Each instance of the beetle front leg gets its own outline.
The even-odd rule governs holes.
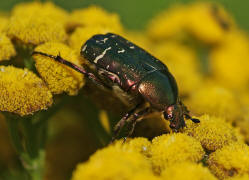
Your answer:
[[[137,122],[140,117],[145,116],[145,115],[150,113],[149,109],[150,111],[150,108],[148,107],[143,110],[139,111],[139,112],[134,114],[133,119],[132,117],[130,124],[131,122],[131,127],[129,132],[128,133],[127,137],[129,137],[133,134],[135,127],[135,126]]]
[[[47,54],[42,52],[34,51],[33,51],[32,55],[36,55],[36,54],[48,57],[60,63],[68,66],[78,72],[85,75],[87,78],[91,79],[91,80],[99,85],[106,87],[107,86],[100,81],[102,80],[100,80],[92,73],[88,72],[83,68],[77,65],[72,63],[69,61],[64,59],[59,55],[56,56]]]
[[[186,119],[190,119],[191,120],[195,123],[200,123],[200,120],[195,118],[193,118],[189,115],[189,111],[185,105],[180,101],[180,103],[183,108],[183,113]]]
[[[121,130],[124,126],[131,115],[135,113],[134,112],[143,104],[140,103],[136,105],[135,108],[132,109],[122,117],[120,121],[115,125],[114,130],[114,134],[112,138],[111,143],[114,142],[114,141],[118,136],[119,135]]]

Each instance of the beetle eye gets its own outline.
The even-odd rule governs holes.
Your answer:
[[[164,118],[167,120],[172,119],[172,114],[167,114],[165,111],[164,114]]]

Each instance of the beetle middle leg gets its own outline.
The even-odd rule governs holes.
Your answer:
[[[83,68],[79,66],[75,65],[77,64],[72,63],[69,61],[64,59],[59,55],[56,56],[47,54],[42,52],[34,51],[33,50],[32,55],[36,55],[36,54],[48,57],[60,63],[68,66],[78,72],[85,75],[87,78],[91,79],[91,80],[99,85],[106,87],[107,86],[100,81],[102,80],[100,80],[92,73],[88,72]]]

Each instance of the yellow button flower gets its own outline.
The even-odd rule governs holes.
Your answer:
[[[60,10],[55,7],[50,3],[42,4],[38,2],[33,2],[35,3],[22,4],[16,7],[13,11],[7,29],[7,33],[12,39],[16,39],[22,42],[22,43],[36,45],[46,42],[51,41],[57,41],[61,42],[66,40],[67,36],[64,28],[66,15],[63,14],[62,10]]]
[[[101,8],[97,6],[92,6],[82,9],[74,10],[71,14],[70,18],[68,22],[68,29],[73,29],[76,27],[80,26],[84,27],[91,26],[100,26],[104,28],[111,29],[114,31],[112,32],[121,32],[122,30],[123,29],[118,15],[114,13],[110,13]]]
[[[216,180],[217,178],[210,172],[208,168],[204,167],[200,164],[193,163],[189,162],[182,162],[184,163],[179,163],[173,164],[164,170],[161,175],[162,177],[162,179],[179,180]]]
[[[203,2],[200,2],[189,5],[188,9],[186,12],[186,24],[185,29],[199,40],[205,43],[210,44],[217,43],[221,42],[227,33],[233,28],[234,24],[232,19],[231,18],[220,5],[212,3]]]
[[[207,149],[209,151],[214,151],[221,148],[226,145],[239,141],[243,142],[242,141],[242,135],[241,135],[228,123],[226,123],[224,119],[210,116],[208,115],[204,115],[202,116],[197,118],[200,119],[201,123],[196,124],[192,122],[188,121],[187,124],[187,128],[185,128],[185,132],[189,135],[190,135],[197,139],[202,144],[203,148]]]
[[[249,146],[245,144],[241,144],[235,143],[224,147],[223,148],[218,150],[211,154],[208,160],[209,167],[214,174],[219,178],[222,179],[238,175],[247,174],[249,174]]]
[[[197,162],[201,160],[203,158],[204,152],[200,143],[195,139],[185,134],[178,133],[176,134],[170,134],[159,136],[155,138],[152,140],[151,153],[151,159],[156,172],[158,173],[173,164],[176,163],[188,161],[193,162]]]
[[[179,43],[171,41],[163,43],[162,43],[156,46],[152,49],[153,54],[158,58],[164,63],[166,64],[170,71],[174,76],[176,79],[179,89],[180,94],[185,96],[190,94],[194,90],[192,89],[197,89],[201,86],[203,79],[202,75],[200,72],[200,65],[195,52],[190,48]]]
[[[8,18],[4,16],[1,16],[0,14],[0,33],[5,31],[8,23]]]
[[[6,66],[0,66],[0,111],[5,111],[12,112],[18,114],[22,116],[32,114],[37,111],[43,110],[48,108],[52,103],[52,95],[43,81],[39,78],[33,73],[26,69],[21,69],[10,66],[4,67]]]
[[[249,180],[249,175],[247,174],[242,174],[244,175],[239,175],[231,178],[227,178],[227,180]]]
[[[70,47],[74,49],[79,55],[80,53],[81,47],[82,47],[84,43],[94,35],[99,34],[104,34],[112,31],[110,30],[112,29],[105,28],[101,26],[97,25],[94,26],[78,27],[72,34],[69,39],[69,43]]]
[[[11,40],[4,34],[0,32],[0,61],[4,60],[8,60],[12,57],[16,55],[16,52],[12,43],[11,44]]]
[[[240,105],[239,101],[233,92],[226,88],[213,84],[208,84],[203,86],[199,89],[193,91],[190,96],[186,103],[190,110],[194,113],[201,115],[205,113],[217,116],[222,117],[231,122],[237,121],[237,119],[241,116],[241,112]]]
[[[136,137],[138,138],[128,139],[124,142],[122,139],[116,142],[115,141],[114,147],[119,148],[125,151],[132,151],[141,153],[148,157],[149,155],[150,157],[151,149],[151,143],[148,139],[140,137]]]
[[[227,35],[222,44],[211,51],[210,58],[210,64],[212,72],[214,77],[219,83],[224,85],[224,86],[238,90],[248,87],[249,77],[249,40],[248,35],[240,31],[233,31]]]
[[[76,95],[81,87],[85,84],[84,83],[83,75],[67,66],[64,65],[58,62],[56,62],[52,59],[51,58],[36,54],[36,55],[33,56],[36,62],[35,65],[37,69],[37,70],[41,76],[47,84],[52,93],[56,94],[60,94],[64,92],[68,93],[70,95]],[[46,53],[47,54],[56,56],[59,55],[63,58],[79,66],[80,66],[80,61],[78,57],[73,50],[64,44],[60,43],[49,42],[36,47],[34,51]]]
[[[93,180],[91,179],[98,180],[118,180],[122,179],[126,180],[131,179],[138,174],[152,174],[151,167],[148,160],[144,156],[137,152],[131,151],[127,151],[116,148],[112,146],[108,147],[98,151],[92,156],[91,156],[89,161],[85,163],[79,164],[73,174],[72,180]]]

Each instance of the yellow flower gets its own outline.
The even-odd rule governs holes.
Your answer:
[[[48,108],[52,103],[52,95],[43,81],[39,78],[33,73],[26,69],[20,69],[10,66],[4,67],[6,66],[0,66],[0,111],[5,111],[12,112],[18,114],[22,116],[32,114],[37,111],[43,110]]]
[[[185,134],[178,133],[176,134],[170,134],[159,136],[153,139],[151,149],[151,159],[156,172],[158,173],[159,172],[173,164],[176,163],[188,161],[193,162],[197,162],[201,160],[203,158],[204,152],[200,143],[195,139]]]
[[[207,113],[208,114],[213,115],[224,118],[227,120],[232,121],[237,121],[241,114],[239,99],[237,99],[234,93],[228,89],[218,86],[214,84],[207,84],[198,89],[193,91],[188,100],[186,100],[186,103],[189,108],[192,112],[197,114],[200,115]]]
[[[22,42],[22,43],[36,45],[46,42],[51,41],[57,41],[61,42],[66,40],[67,36],[64,28],[66,15],[63,11],[59,9],[50,3],[41,4],[40,2],[32,2],[34,3],[21,4],[15,7],[12,13],[7,29],[7,33],[12,39],[16,39]]]
[[[168,42],[162,43],[156,46],[152,49],[153,54],[158,58],[165,64],[166,64],[170,71],[176,79],[179,89],[180,96],[181,95],[188,95],[195,90],[199,88],[202,83],[203,80],[202,75],[200,72],[200,65],[195,52],[190,48],[179,43],[171,41]]]
[[[79,164],[73,174],[72,180],[93,180],[91,179],[98,180],[117,180],[122,179],[126,180],[131,179],[138,174],[152,174],[151,167],[149,162],[144,156],[137,152],[133,151],[127,151],[110,146],[98,151],[93,155],[91,156],[89,161],[85,163]]]
[[[68,29],[73,29],[76,27],[80,26],[84,27],[91,26],[101,26],[102,28],[111,29],[112,29],[113,32],[121,32],[122,30],[123,29],[118,15],[114,13],[110,13],[101,8],[97,6],[92,6],[82,9],[74,10],[71,14],[70,18],[68,22]]]
[[[5,31],[8,23],[8,18],[4,16],[1,16],[0,14],[0,33]]]
[[[249,75],[249,40],[248,36],[244,33],[239,31],[235,31],[228,34],[221,45],[213,49],[210,54],[210,64],[212,72],[214,77],[218,82],[218,83],[222,84],[227,87],[235,89],[242,89],[248,87]]]
[[[227,146],[225,146],[221,149],[218,150],[211,154],[208,160],[209,167],[214,174],[219,178],[222,179],[238,175],[241,175],[245,173],[249,174],[249,146],[245,144],[241,144],[235,143]]]
[[[0,32],[0,61],[4,60],[8,60],[12,57],[16,55],[16,52],[13,45],[8,37],[4,34]]]
[[[136,174],[129,179],[131,180],[161,180],[163,179],[159,176],[154,175],[152,172],[148,173],[149,172],[144,172]]]
[[[92,26],[80,27],[76,28],[76,29],[72,34],[69,39],[69,43],[70,47],[74,49],[80,56],[80,52],[81,48],[87,40],[91,38],[93,35],[98,34],[104,34],[110,32],[111,32],[111,30],[107,28],[101,27],[103,26],[95,25],[97,26]]]
[[[123,140],[118,140],[120,141],[115,142],[114,147],[119,148],[125,151],[132,151],[141,153],[146,156],[150,156],[151,150],[151,143],[148,139],[140,137],[136,138],[130,139],[127,139],[124,144]]]
[[[193,163],[189,162],[185,162],[181,163],[177,163],[170,166],[163,171],[161,175],[162,177],[162,179],[179,180],[216,180],[216,177],[207,169],[209,168],[204,167],[200,164]]]
[[[70,95],[76,95],[81,87],[85,84],[84,83],[83,75],[67,66],[64,65],[58,62],[56,62],[52,59],[38,54],[33,56],[36,62],[35,66],[36,66],[37,70],[41,76],[47,84],[52,93],[56,94],[60,94],[64,92],[68,93]],[[59,55],[63,58],[79,66],[80,66],[80,61],[78,57],[73,50],[64,44],[60,43],[49,42],[44,44],[40,45],[35,48],[35,51],[42,52],[47,54],[56,56]]]
[[[209,44],[218,43],[222,41],[225,36],[231,29],[234,25],[233,21],[229,15],[227,14],[222,6],[217,4],[204,2],[197,2],[199,3],[195,3],[188,6],[188,10],[186,12],[186,22],[185,27],[186,31],[190,33],[194,36],[199,40],[205,43]]]
[[[154,18],[151,21],[148,25],[148,34],[151,38],[156,40],[161,41],[162,39],[169,38],[177,39],[179,35],[181,37],[183,32],[183,28],[185,24],[186,13],[185,13],[187,8],[186,7],[182,5],[178,5],[160,13]]]
[[[214,151],[221,148],[226,145],[239,141],[243,142],[242,141],[242,136],[238,134],[238,133],[230,124],[226,123],[224,119],[210,116],[208,115],[204,115],[198,118],[201,122],[198,124],[188,121],[187,124],[187,128],[185,128],[185,132],[189,135],[192,136],[198,140],[202,144],[203,148],[204,148],[210,151]]]

